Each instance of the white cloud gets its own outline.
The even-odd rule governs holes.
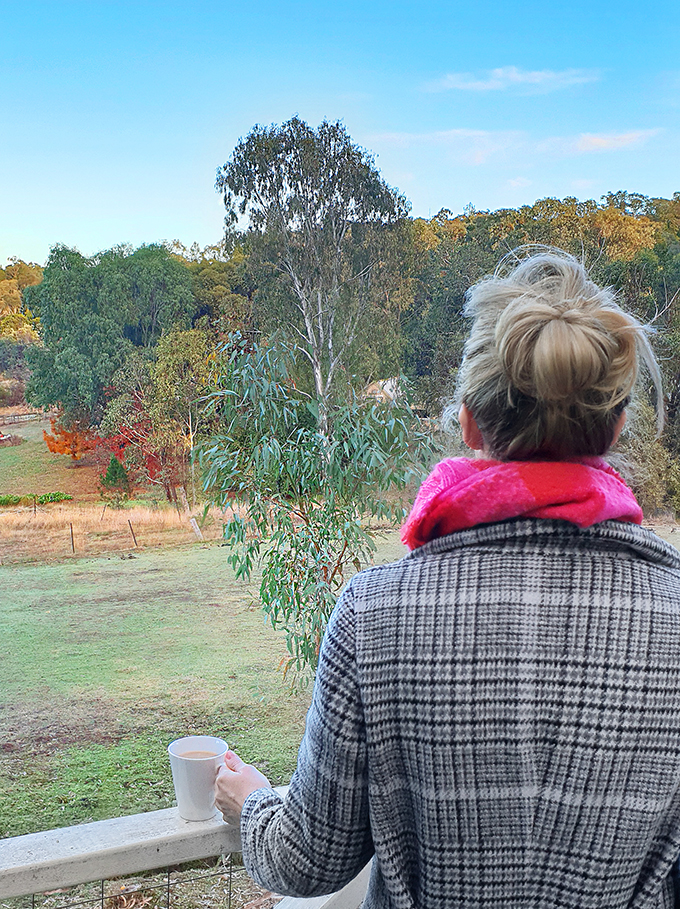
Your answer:
[[[524,133],[517,131],[495,131],[460,129],[452,129],[425,133],[384,133],[371,136],[370,140],[373,145],[386,144],[402,148],[430,146],[437,146],[443,148],[449,156],[461,163],[476,165],[484,164],[492,157],[502,155],[510,149],[519,147],[526,141]]]
[[[659,130],[640,130],[617,134],[582,134],[577,141],[577,151],[582,152],[595,152],[613,150],[641,144],[653,135],[657,134]]]
[[[588,83],[599,80],[599,74],[596,70],[570,69],[560,71],[544,70],[532,71],[522,70],[515,66],[508,66],[489,70],[480,78],[468,73],[450,73],[440,79],[427,84],[424,90],[434,92],[452,90],[474,91],[479,92],[504,90],[518,87],[533,93],[542,93],[561,89],[572,85]]]
[[[583,133],[577,136],[567,137],[552,137],[537,143],[537,149],[542,152],[547,152],[565,156],[616,151],[627,148],[639,146],[660,132],[660,128],[646,130],[631,130],[620,133]]]
[[[501,131],[462,129],[453,129],[419,133],[396,132],[376,134],[368,137],[369,144],[375,148],[388,146],[404,149],[438,148],[445,153],[448,159],[455,163],[477,166],[487,164],[490,160],[514,162],[514,167],[522,167],[522,162],[552,158],[563,158],[602,153],[611,153],[640,146],[659,133],[661,129],[633,130],[617,133],[583,133],[572,136],[554,136],[541,139],[534,138],[524,131],[505,130]],[[513,186],[526,186],[525,177],[518,177],[508,183]]]
[[[524,188],[530,186],[532,181],[524,177],[519,177],[515,178],[508,181],[508,186],[515,188]]]

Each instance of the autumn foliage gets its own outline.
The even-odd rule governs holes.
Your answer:
[[[85,453],[95,448],[100,442],[99,438],[88,428],[84,429],[76,424],[70,429],[58,424],[56,419],[50,419],[52,434],[43,431],[43,437],[51,453],[68,454],[75,461],[80,460]]]

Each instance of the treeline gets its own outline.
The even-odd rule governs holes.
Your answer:
[[[34,263],[27,263],[13,257],[4,269],[0,267],[0,406],[18,404],[23,400],[26,372],[24,355],[26,347],[39,341],[38,322],[26,304],[23,294],[26,288],[39,283],[42,279],[42,268]]]
[[[402,374],[410,380],[413,400],[427,415],[437,415],[453,386],[467,328],[462,312],[465,290],[515,248],[529,243],[557,246],[583,258],[597,283],[615,286],[625,307],[656,328],[654,339],[665,377],[667,428],[658,443],[643,400],[627,452],[638,473],[634,481],[648,507],[680,506],[680,192],[668,199],[618,191],[595,201],[543,199],[530,206],[488,212],[469,209],[459,217],[444,209],[430,220],[409,218],[407,202],[382,182],[368,157],[356,148],[338,125],[325,124],[316,133],[296,120],[275,132],[256,128],[218,173],[218,189],[224,194],[229,221],[247,214],[251,226],[244,233],[228,229],[226,242],[206,249],[158,245],[113,248],[88,258],[63,246],[54,247],[44,268],[14,260],[0,275],[0,371],[27,368],[26,398],[32,405],[59,409],[63,430],[100,436],[136,477],[162,485],[170,497],[176,485],[187,485],[189,450],[215,428],[201,402],[214,383],[214,364],[236,337],[273,345],[280,336],[298,351],[290,381],[314,403],[322,431],[327,433],[334,406],[350,392]],[[332,173],[325,156],[344,141],[343,171],[319,184],[319,172]],[[293,196],[284,166],[317,176],[299,180]],[[291,161],[292,148],[304,150],[310,159]],[[290,143],[279,154],[273,140]],[[265,177],[270,197],[262,199]]]
[[[414,380],[419,396],[435,412],[440,408],[442,388],[451,391],[466,334],[466,324],[461,315],[465,291],[470,284],[492,270],[504,255],[525,244],[542,244],[562,248],[584,259],[595,282],[616,288],[623,307],[654,328],[653,342],[664,376],[666,428],[661,440],[656,440],[652,402],[643,375],[636,405],[629,409],[630,425],[620,446],[619,467],[624,471],[647,511],[668,507],[680,512],[680,192],[670,199],[652,198],[636,193],[618,192],[605,195],[600,202],[571,199],[541,199],[532,206],[488,212],[469,211],[455,219],[445,210],[430,221],[417,221],[413,224],[418,252],[413,303],[403,315],[404,370]]]

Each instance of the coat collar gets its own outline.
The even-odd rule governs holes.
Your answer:
[[[410,552],[404,559],[417,559],[474,546],[487,546],[524,551],[534,548],[542,551],[566,549],[570,552],[581,549],[585,552],[600,551],[614,551],[625,557],[639,558],[680,571],[680,551],[648,529],[634,524],[615,521],[606,521],[583,529],[566,521],[533,518],[510,520],[492,524],[486,524],[440,537]]]

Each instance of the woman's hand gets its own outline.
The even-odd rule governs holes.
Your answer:
[[[219,768],[216,780],[216,805],[222,813],[224,820],[230,823],[238,823],[244,802],[250,793],[261,788],[272,788],[266,777],[252,765],[245,764],[233,751],[227,751],[225,755],[225,763]]]

